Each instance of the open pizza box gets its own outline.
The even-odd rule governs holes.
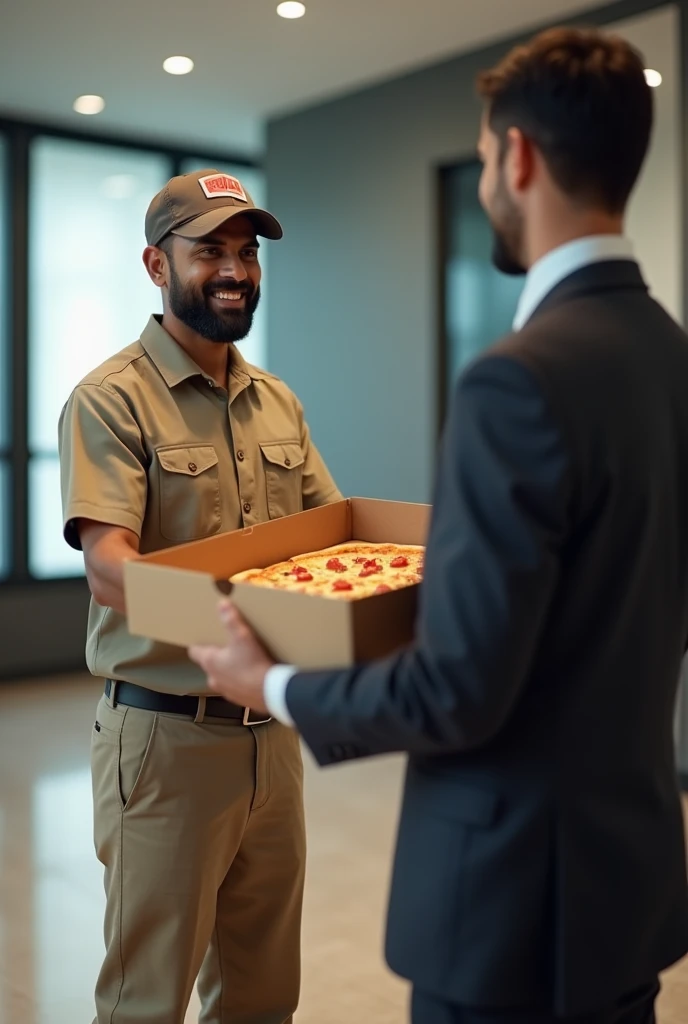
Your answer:
[[[174,645],[223,644],[226,638],[217,616],[219,594],[231,591],[232,599],[277,660],[303,668],[343,667],[387,654],[412,640],[416,609],[418,585],[353,601],[333,600],[326,597],[274,589],[240,582],[232,586],[226,581],[236,573],[253,568],[263,568],[295,556],[352,540],[385,543],[425,545],[431,506],[358,498],[350,498],[321,508],[146,555],[125,564],[125,591],[129,632]]]

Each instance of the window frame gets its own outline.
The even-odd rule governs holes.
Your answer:
[[[126,149],[161,156],[167,159],[170,177],[179,174],[184,161],[202,156],[208,167],[220,162],[262,171],[261,161],[231,151],[209,150],[199,145],[182,146],[162,140],[149,141],[116,133],[104,133],[61,127],[38,121],[22,120],[0,116],[0,133],[5,143],[4,194],[0,196],[5,208],[7,230],[0,243],[4,247],[8,274],[5,319],[7,350],[6,393],[0,394],[0,403],[9,406],[8,425],[8,443],[0,448],[0,461],[9,466],[7,529],[9,564],[7,574],[0,578],[0,590],[19,585],[44,588],[59,587],[69,580],[82,579],[81,575],[40,578],[32,576],[29,567],[29,468],[33,456],[28,443],[29,411],[29,233],[30,153],[32,141],[38,137],[51,137],[82,143]]]

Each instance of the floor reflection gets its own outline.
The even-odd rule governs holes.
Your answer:
[[[39,1020],[48,1020],[57,994],[66,1011],[71,1010],[74,1019],[79,1019],[80,995],[86,985],[91,988],[100,966],[101,946],[96,940],[85,944],[84,936],[99,936],[102,925],[104,902],[101,868],[92,852],[92,817],[90,773],[86,765],[80,769],[38,778],[33,789],[32,809],[33,875],[35,879],[33,918],[36,976],[35,990]],[[61,922],[60,958],[55,957],[55,922]]]
[[[98,682],[82,676],[0,686],[0,1024],[90,1024],[94,1015],[92,993],[103,951],[102,924],[104,901],[101,870],[93,851],[89,751],[91,725],[99,694]],[[355,1012],[369,1024],[398,1024],[405,1017],[406,987],[386,971],[380,957],[382,912],[402,768],[400,760],[392,759],[374,769],[375,785],[371,785],[371,768],[324,775],[307,763],[311,857],[304,938],[306,957],[300,1024],[348,1024]],[[195,992],[185,1022],[196,1024],[199,1006]]]

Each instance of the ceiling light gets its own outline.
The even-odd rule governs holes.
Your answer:
[[[105,101],[101,96],[95,95],[81,95],[73,102],[73,109],[78,113],[85,115],[94,115],[102,112],[105,106]]]
[[[287,0],[287,2],[280,3],[277,7],[277,14],[283,18],[288,19],[297,19],[303,17],[306,12],[306,8],[304,4],[300,2],[293,2],[293,0]]]
[[[170,56],[163,63],[163,69],[170,74],[175,75],[185,75],[189,73],[193,70],[194,66],[193,60],[185,56]]]
[[[658,71],[651,69],[645,69],[645,77],[648,85],[653,88],[659,87],[663,82],[662,75]]]

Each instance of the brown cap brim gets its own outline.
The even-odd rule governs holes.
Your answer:
[[[248,208],[224,206],[206,213],[192,220],[173,229],[172,233],[188,239],[197,239],[205,236],[233,217],[240,216],[245,216],[253,222],[259,235],[272,240],[280,240],[283,236],[283,230],[280,224],[274,216],[266,211],[252,207]]]

